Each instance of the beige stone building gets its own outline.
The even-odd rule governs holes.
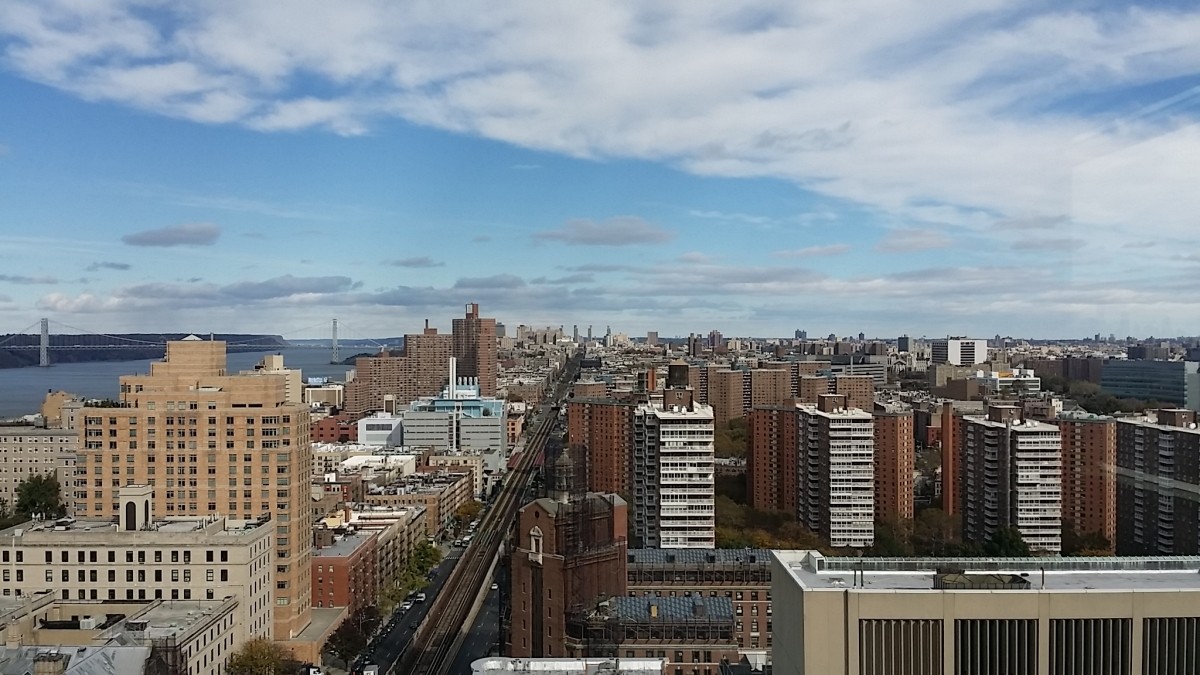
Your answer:
[[[32,521],[0,531],[0,599],[26,598],[45,591],[62,600],[92,601],[207,600],[238,599],[236,614],[239,641],[273,634],[273,522],[238,521],[202,516],[155,519],[153,511],[152,487],[134,486],[121,490],[122,515],[117,523],[111,518],[89,520],[66,518],[55,521]]]
[[[153,511],[166,517],[216,515],[249,520],[267,516],[274,531],[272,564],[273,577],[274,638],[282,641],[297,639],[311,622],[310,554],[312,535],[309,479],[312,471],[308,409],[300,403],[289,403],[285,375],[231,375],[227,373],[225,343],[192,337],[168,343],[164,360],[151,364],[150,374],[125,376],[120,379],[120,407],[85,408],[74,498],[76,514],[82,519],[108,519],[119,514],[118,491],[125,485],[150,485],[153,489]]]
[[[365,503],[370,506],[405,507],[424,507],[426,536],[433,538],[452,525],[455,512],[460,506],[473,498],[473,480],[470,472],[458,472],[440,471],[435,473],[420,473],[408,476],[385,487],[373,488],[365,497]]]
[[[251,370],[241,371],[240,375],[276,375],[284,378],[285,401],[289,403],[302,402],[309,405],[305,400],[302,375],[302,371],[298,369],[291,369],[284,366],[284,357],[280,354],[265,355],[261,361]]]
[[[80,664],[92,664],[113,673],[159,672],[151,669],[165,666],[168,672],[180,672],[198,675],[223,675],[230,656],[246,642],[245,632],[238,622],[239,599],[232,597],[220,600],[182,601],[157,600],[143,601],[61,600],[51,593],[28,598],[26,602],[0,611],[0,624],[3,628],[4,643],[0,650],[0,661],[8,672],[45,674],[71,672],[99,672]]]
[[[899,559],[826,557],[814,551],[774,551],[772,574],[774,616],[773,671],[797,675],[877,675],[882,673],[1012,675],[1143,675],[1194,672],[1200,650],[1200,559],[1193,557],[1155,558]]]
[[[457,453],[453,454],[440,454],[427,456],[427,466],[452,471],[468,470],[472,475],[474,494],[479,495],[484,493],[484,477],[485,456],[477,454]]]
[[[15,508],[17,500],[17,489],[21,482],[35,475],[51,475],[59,479],[63,495],[69,498],[73,476],[79,437],[78,432],[64,429],[50,429],[27,425],[0,425],[0,499],[5,500],[10,513]]]

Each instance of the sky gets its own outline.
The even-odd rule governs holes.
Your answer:
[[[344,338],[419,332],[425,318],[445,330],[469,301],[503,323],[674,335],[718,329],[727,336],[850,335],[1166,336],[1199,334],[1197,221],[1200,213],[1200,9],[1195,4],[931,0],[600,3],[268,0],[6,0],[0,4],[0,333],[24,331],[46,316],[56,332],[229,331],[321,337],[337,317]]]

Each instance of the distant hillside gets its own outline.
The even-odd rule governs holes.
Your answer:
[[[158,343],[185,338],[190,333],[164,333],[146,334],[137,333],[133,334],[114,334],[110,336],[90,335],[50,335],[51,363],[69,363],[140,360],[162,358],[164,354],[164,347],[152,345],[114,349],[109,345],[127,345],[132,341]],[[18,335],[14,337],[10,335],[0,335],[0,368],[17,368],[37,365],[39,360],[39,335]],[[289,346],[280,335],[240,334],[214,334],[211,338],[229,343],[228,351],[274,351]],[[11,349],[28,345],[34,348]]]

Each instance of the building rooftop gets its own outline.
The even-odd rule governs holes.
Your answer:
[[[10,648],[0,646],[0,674],[23,674],[37,672],[34,662],[51,661],[65,661],[65,675],[110,675],[114,673],[141,673],[151,652],[150,647],[134,646],[74,647],[52,648],[33,646]]]
[[[711,622],[734,621],[734,610],[732,600],[727,597],[702,596],[697,594],[689,597],[639,597],[617,596],[610,599],[610,612],[615,616],[627,621],[680,621]]]
[[[670,549],[642,548],[627,550],[627,564],[632,565],[665,565],[698,566],[709,564],[771,564],[771,551],[767,549]]]
[[[333,543],[327,546],[315,547],[312,552],[312,557],[316,558],[341,557],[348,557],[367,544],[375,535],[370,533],[357,533],[337,536]]]
[[[853,588],[859,591],[935,591],[935,576],[948,570],[974,579],[1016,577],[1027,579],[1030,591],[1069,592],[1098,591],[1165,591],[1200,590],[1200,556],[1156,557],[972,558],[883,558],[827,557],[815,551],[772,551],[776,561],[787,569],[801,587],[813,590],[842,590]],[[1016,589],[1003,592],[1022,592]]]
[[[504,675],[526,673],[536,673],[540,675],[662,675],[666,666],[666,660],[658,658],[616,658],[612,659],[594,658],[569,659],[565,658],[519,658],[491,657],[474,661],[471,665],[473,675]]]
[[[1020,420],[1014,420],[1011,425],[1012,431],[1025,432],[1050,432],[1059,433],[1060,429],[1055,425],[1027,418]],[[985,416],[980,416],[968,415],[963,417],[974,423],[1003,429],[1009,426],[1006,422],[990,420]]]
[[[68,542],[79,544],[90,542],[109,542],[115,537],[146,539],[162,538],[166,542],[176,539],[178,535],[200,535],[202,539],[212,539],[215,543],[221,539],[254,538],[266,532],[258,527],[268,521],[249,521],[233,520],[220,517],[178,517],[153,521],[149,527],[134,531],[123,530],[111,519],[84,519],[64,518],[56,520],[28,521],[0,531],[0,545],[10,546],[21,545],[40,545]]]
[[[222,600],[159,601],[151,604],[144,610],[109,630],[107,637],[112,637],[123,632],[148,640],[177,638],[204,627],[213,619],[233,610],[237,603],[236,599],[230,598]]]

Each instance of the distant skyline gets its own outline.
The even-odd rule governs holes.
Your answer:
[[[1168,2],[1154,4],[877,0],[855,12],[841,2],[759,2],[747,7],[701,1],[621,4],[317,2],[158,3],[151,0],[9,0],[0,4],[0,333],[21,330],[43,316],[94,332],[201,330],[323,337],[336,316],[350,338],[418,332],[425,319],[446,331],[468,301],[505,324],[609,326],[632,335],[707,333],[777,336],[829,334],[1069,337],[1200,334],[1194,291],[1200,278],[1194,219],[1200,208],[1195,158],[1200,156],[1200,6]]]

